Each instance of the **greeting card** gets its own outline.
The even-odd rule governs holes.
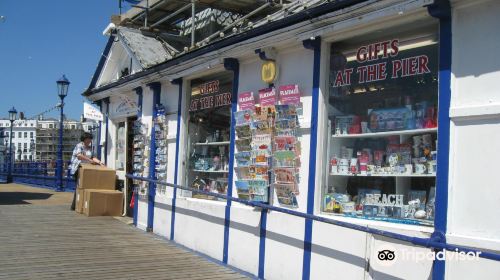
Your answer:
[[[249,186],[248,181],[235,181],[235,185],[237,190],[238,198],[248,200],[250,197],[249,190]]]
[[[268,181],[269,179],[269,171],[268,166],[264,165],[254,165],[249,167],[249,174],[252,180],[253,179],[259,179]]]
[[[251,162],[251,158],[252,158],[251,152],[238,152],[240,153],[235,153],[235,158],[237,162],[238,167],[242,167],[249,166]]]
[[[268,159],[270,156],[271,155],[269,150],[255,150],[251,152],[251,154],[252,162],[256,165],[266,165],[266,167],[269,163],[269,161]]]
[[[276,114],[276,119],[296,119],[297,117],[297,112],[296,107],[295,105],[291,105],[287,104],[285,105],[277,105],[275,106]]]
[[[251,170],[250,166],[246,166],[242,167],[238,166],[239,167],[235,167],[235,171],[238,179],[241,180],[245,180],[252,179],[254,178],[253,174],[251,174],[250,170]]]
[[[240,126],[237,126],[236,129],[236,133],[239,139],[240,138],[247,138],[251,137],[251,132],[250,125],[244,125]]]
[[[244,151],[250,151],[251,149],[251,138],[241,138],[243,139],[239,139],[235,140],[236,147],[239,152]]]
[[[274,138],[275,146],[275,151],[293,151],[295,150],[296,138],[292,136],[278,136]]]
[[[268,202],[268,181],[266,180],[250,180],[246,182],[248,182],[250,199],[251,201],[262,202]]]
[[[294,191],[296,187],[296,185],[294,184],[274,184],[273,186],[277,196],[279,202],[281,206],[292,207],[298,207],[298,204],[296,195],[299,194]]]
[[[254,135],[252,138],[252,140],[251,145],[253,150],[266,150],[270,152],[271,152],[271,144],[272,138],[271,134],[263,134],[259,135]]]
[[[277,167],[294,167],[296,162],[295,160],[296,154],[292,151],[276,151],[274,154],[274,166]]]
[[[295,173],[296,175],[295,170],[294,168],[274,168],[275,182],[280,183],[291,183],[289,184],[295,183],[295,178],[296,180]]]
[[[236,126],[240,126],[242,125],[249,124],[252,122],[252,118],[253,112],[252,110],[243,110],[245,111],[241,111],[235,112],[235,116]]]

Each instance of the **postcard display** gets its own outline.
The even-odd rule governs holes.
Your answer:
[[[166,118],[166,114],[165,107],[161,104],[157,106],[157,110],[156,115],[154,119],[155,133],[156,148],[155,167],[155,174],[156,180],[162,181],[166,181],[167,167],[167,159],[168,161],[167,147],[168,145],[166,141],[168,133],[168,123]],[[159,186],[159,193],[165,193],[166,186]]]
[[[133,140],[133,175],[139,177],[148,177],[149,171],[148,172],[149,160],[149,143],[147,134],[148,130],[148,126],[142,123],[141,119],[139,119],[134,122],[133,133],[134,133]],[[147,183],[143,181],[137,180],[133,180],[133,187],[135,192],[142,196],[147,195]]]
[[[324,187],[322,211],[353,217],[409,224],[433,225],[437,146],[437,98],[438,94],[437,71],[437,42],[410,47],[403,39],[394,38],[384,41],[369,42],[365,45],[354,44],[346,50],[332,47],[330,103],[329,123],[331,134],[329,140],[330,158],[328,168],[328,182]]]
[[[270,194],[273,189],[276,194],[279,205],[287,207],[298,207],[297,199],[298,191],[300,159],[300,143],[297,137],[298,120],[297,115],[297,108],[300,102],[300,93],[297,85],[279,87],[280,96],[278,103],[276,88],[263,89],[259,91],[259,104],[255,104],[255,98],[253,92],[240,93],[238,97],[239,110],[235,114],[237,140],[236,138],[235,168],[237,179],[235,183],[239,198],[257,202],[270,203]]]

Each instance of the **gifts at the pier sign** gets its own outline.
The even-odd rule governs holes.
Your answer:
[[[220,93],[219,82],[218,80],[214,80],[200,85],[192,94],[192,99],[190,103],[189,111],[192,111],[190,112],[214,108],[229,105],[231,104],[231,92]]]
[[[399,39],[394,39],[361,46],[355,51],[355,57],[349,58],[347,65],[344,69],[337,69],[334,73],[335,77],[332,87],[337,87],[348,86],[352,84],[362,84],[371,82],[402,78],[431,73],[428,55],[424,54],[416,55],[408,57],[400,57],[401,48]],[[349,63],[350,60],[357,63]],[[349,67],[353,65],[357,67]]]

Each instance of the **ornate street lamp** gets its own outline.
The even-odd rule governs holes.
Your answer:
[[[12,183],[12,166],[13,162],[12,151],[12,146],[13,128],[13,124],[17,117],[17,110],[13,107],[8,111],[9,115],[10,125],[9,144],[10,142],[9,149],[9,161],[8,170],[7,183]]]
[[[60,113],[59,136],[59,142],[57,158],[56,165],[57,163],[57,169],[58,191],[63,191],[63,127],[64,129],[63,122],[63,116],[64,98],[67,96],[70,83],[68,79],[63,75],[57,82],[57,93],[61,100],[60,107]]]
[[[32,138],[30,141],[30,149],[31,157],[30,161],[34,161],[35,159],[35,140]]]

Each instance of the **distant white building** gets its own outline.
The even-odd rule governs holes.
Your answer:
[[[14,155],[15,160],[33,160],[36,152],[36,148],[35,143],[36,136],[37,120],[24,120],[16,120],[13,124],[12,145],[12,151]],[[4,119],[0,119],[0,128],[4,128],[4,133],[3,144],[8,151],[9,144],[10,134],[10,120]]]
[[[16,161],[33,160],[55,160],[57,157],[57,149],[59,133],[59,120],[54,118],[46,119],[42,116],[35,120],[28,120],[24,119],[15,121],[13,126],[12,143],[13,143],[12,150]],[[83,122],[75,120],[64,120],[64,126],[63,151],[65,160],[69,160],[70,155],[74,146],[80,141],[80,137],[83,132],[91,132],[96,125],[94,122]],[[0,119],[0,133],[3,129],[2,138],[0,135],[0,162],[3,162],[9,150],[10,132],[10,120],[6,119]]]

